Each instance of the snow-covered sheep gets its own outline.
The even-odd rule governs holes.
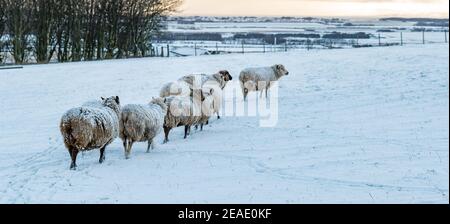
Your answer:
[[[281,77],[286,76],[289,74],[284,65],[279,64],[270,67],[248,68],[242,71],[239,78],[242,91],[244,96],[244,100],[246,100],[248,93],[252,91],[261,91],[261,98],[265,89],[266,91],[266,99],[267,97],[269,88],[271,87],[271,82],[278,81]]]
[[[224,89],[227,83],[233,79],[229,72],[225,70],[222,70],[217,73],[212,75],[198,74],[200,75],[187,75],[182,77],[176,81],[167,83],[161,88],[160,93],[160,97],[179,96],[189,96],[194,89],[201,89],[204,83],[208,82],[212,83],[216,83],[221,89]]]
[[[191,88],[196,85],[200,85],[200,89],[201,88],[205,87],[214,89],[213,98],[214,96],[214,113],[217,113],[217,118],[220,119],[220,114],[219,114],[222,105],[223,91],[229,81],[232,81],[232,77],[227,70],[222,70],[215,74],[209,75],[202,74],[198,75],[188,75],[181,78],[180,80],[186,82]],[[198,80],[202,81],[198,84]]]
[[[203,131],[203,126],[208,123],[210,117],[215,113],[214,104],[215,100],[214,95],[215,90],[212,88],[202,87],[202,92],[204,99],[202,103],[201,110],[201,117],[197,124],[196,123],[195,127],[197,130],[199,125],[200,126],[200,130]]]
[[[163,98],[171,96],[189,96],[191,93],[191,89],[189,85],[185,82],[180,80],[177,81],[168,83],[164,85],[163,86],[160,91],[160,97]]]
[[[100,157],[99,162],[102,163],[105,158],[104,152],[106,147],[119,135],[119,123],[121,112],[119,97],[115,96],[116,97],[104,98],[100,101],[94,101],[83,104],[81,107],[71,109],[63,115],[60,124],[60,130],[64,140],[65,145],[69,152],[72,160],[70,168],[74,170],[77,168],[76,161],[77,155],[79,151],[87,151],[99,148],[100,150]]]
[[[189,134],[190,134],[191,126],[195,125],[199,123],[202,117],[202,103],[205,99],[202,93],[198,90],[194,90],[191,96],[187,97],[183,96],[171,96],[164,99],[168,107],[167,113],[164,120],[164,128],[165,138],[164,143],[167,143],[169,141],[168,137],[171,129],[178,127],[183,126],[185,127],[184,138],[186,139]]]
[[[188,75],[183,77],[179,79],[179,81],[183,81],[187,83],[192,88],[193,84],[198,80],[195,79],[201,79],[201,86],[202,86],[207,82],[216,84],[223,90],[226,86],[229,81],[232,81],[232,77],[230,73],[226,70],[222,70],[212,75],[200,74],[196,75],[194,74]]]
[[[223,90],[222,88],[218,88],[215,84],[208,81],[208,82],[204,84],[203,88],[211,89],[213,91],[210,91],[211,93],[212,98],[213,114],[217,114],[217,118],[220,119],[220,111],[222,107],[223,95]]]
[[[132,147],[135,142],[141,142],[148,141],[147,154],[150,149],[154,147],[153,140],[161,131],[164,123],[164,119],[168,108],[163,98],[154,98],[148,105],[127,105],[122,108],[122,113],[120,123],[120,131],[119,135],[123,142],[125,153],[125,158],[128,159],[130,155]]]

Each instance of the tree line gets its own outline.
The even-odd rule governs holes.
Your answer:
[[[16,64],[26,63],[30,57],[34,57],[37,63],[47,63],[54,58],[59,62],[137,57],[147,56],[151,47],[150,43],[151,37],[161,29],[163,20],[180,5],[182,0],[0,0],[0,49],[9,52]]]

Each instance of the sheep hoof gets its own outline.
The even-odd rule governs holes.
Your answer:
[[[99,159],[99,163],[102,164],[104,162],[105,158],[106,157],[103,157]]]
[[[73,164],[71,164],[70,169],[71,170],[76,170],[77,166]]]

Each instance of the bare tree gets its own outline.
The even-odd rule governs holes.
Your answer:
[[[32,19],[33,17],[32,26],[32,32],[35,38],[33,46],[36,57],[36,61],[39,63],[48,63],[50,60],[55,50],[55,37],[54,39],[56,28],[57,28],[56,23],[57,18],[56,13],[57,0],[32,0]]]
[[[6,23],[8,30],[9,37],[12,51],[11,53],[13,57],[16,64],[21,64],[26,62],[27,56],[28,45],[29,41],[31,15],[31,9],[30,5],[31,1],[27,0],[5,0],[5,6]]]
[[[129,57],[139,57],[146,56],[151,42],[151,37],[161,28],[161,24],[167,15],[175,11],[182,0],[0,0],[0,31],[6,29],[11,43],[11,53],[16,63],[24,63],[28,58],[28,54],[34,53],[37,63],[48,63],[55,54],[58,62],[107,59]]]
[[[5,27],[6,27],[5,24],[6,19],[5,18],[5,13],[6,5],[5,0],[0,0],[0,65],[3,61],[4,56],[5,57],[3,54],[4,42],[3,38]]]

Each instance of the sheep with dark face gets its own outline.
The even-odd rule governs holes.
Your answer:
[[[75,170],[77,166],[76,163],[77,154],[81,151],[87,151],[99,148],[100,150],[100,155],[99,162],[102,163],[105,159],[105,148],[117,138],[119,134],[119,123],[121,112],[119,97],[102,98],[101,101],[94,101],[83,104],[81,107],[71,109],[64,114],[60,123],[60,130],[64,140],[65,145],[69,152],[72,161],[69,169]]]
[[[203,74],[193,75],[187,75],[182,77],[176,81],[167,83],[161,88],[160,93],[160,97],[179,96],[189,96],[194,89],[200,89],[206,82],[215,83],[223,90],[228,82],[232,80],[232,76],[230,74],[227,70],[222,70],[217,73],[210,75]]]
[[[163,98],[154,98],[148,105],[127,105],[122,108],[122,113],[120,123],[120,137],[123,142],[125,153],[125,158],[128,159],[130,155],[132,147],[135,142],[141,142],[148,141],[147,154],[151,148],[154,148],[153,140],[161,131],[164,123],[164,119],[168,108]]]
[[[206,83],[208,82],[217,84],[222,90],[226,87],[227,83],[233,79],[229,72],[226,70],[222,70],[218,72],[218,73],[210,75],[202,74],[193,74],[185,76],[179,79],[179,81],[183,81],[185,82],[192,88],[196,82],[198,78],[200,81],[200,85],[202,86]]]
[[[232,81],[233,78],[230,73],[226,70],[222,70],[217,73],[210,75],[201,74],[199,75],[188,75],[183,77],[178,81],[183,81],[188,84],[191,88],[201,88],[205,87],[214,89],[213,96],[213,103],[214,113],[216,113],[219,120],[221,115],[219,113],[222,107],[223,91],[229,81]]]
[[[279,64],[270,67],[248,68],[242,71],[240,75],[239,79],[243,94],[245,100],[246,100],[248,93],[254,91],[261,91],[261,98],[265,89],[266,92],[266,99],[268,95],[268,91],[271,86],[271,82],[277,81],[284,76],[290,75],[289,74],[284,65]]]

